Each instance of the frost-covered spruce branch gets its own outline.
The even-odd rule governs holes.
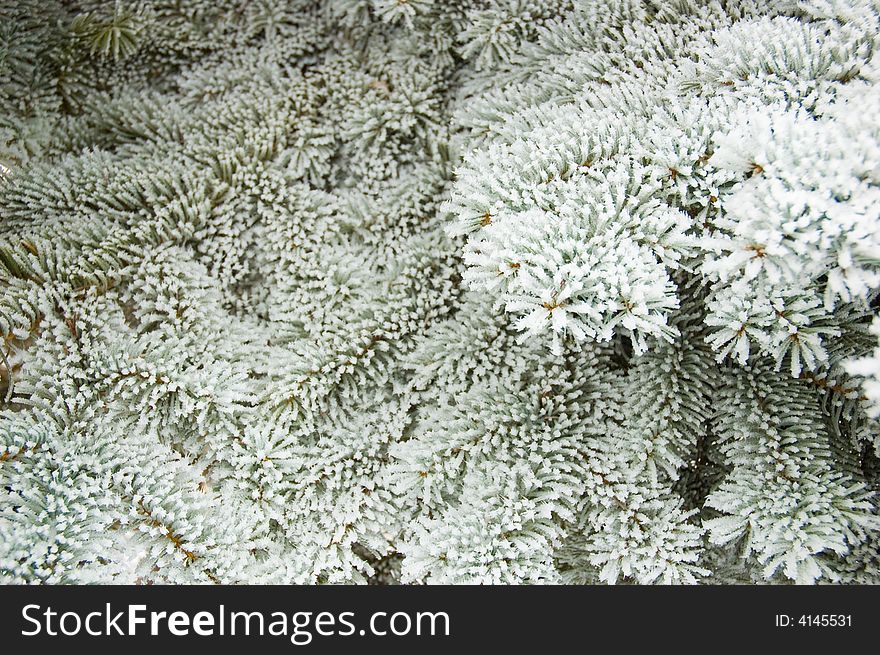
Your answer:
[[[871,0],[664,2],[657,0],[324,0],[0,1],[0,403],[0,580],[11,582],[329,583],[333,582],[524,583],[879,582],[880,572],[877,292],[880,285],[880,103],[877,59],[880,7]]]

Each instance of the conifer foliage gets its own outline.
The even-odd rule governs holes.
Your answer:
[[[151,0],[0,0],[0,580],[7,583],[880,583],[880,316],[880,5],[874,0]]]

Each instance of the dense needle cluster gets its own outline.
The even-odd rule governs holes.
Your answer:
[[[880,582],[880,345],[880,62],[880,5],[874,0],[150,0],[0,0],[0,581],[11,583],[422,583],[649,583]]]

